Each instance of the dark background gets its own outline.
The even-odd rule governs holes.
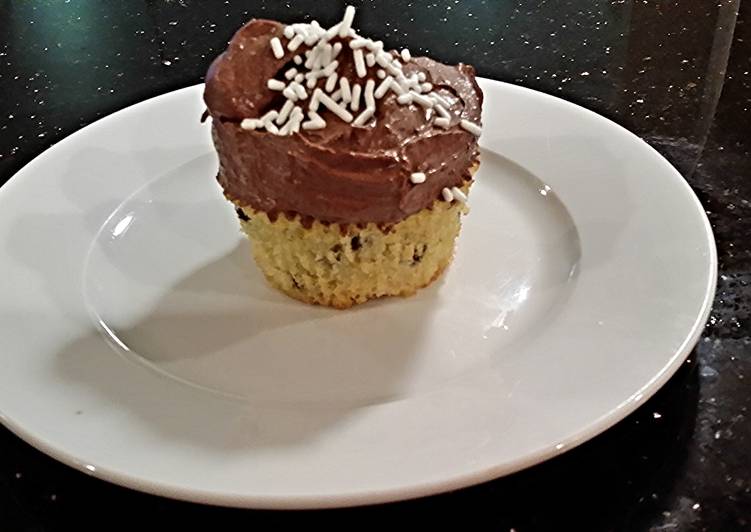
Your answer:
[[[704,334],[686,363],[657,395],[613,429],[561,457],[506,478],[449,494],[389,505],[322,512],[273,513],[205,507],[142,494],[102,482],[57,463],[0,428],[0,530],[112,529],[147,525],[146,512],[155,513],[172,525],[231,530],[292,521],[308,525],[331,519],[361,523],[382,519],[393,527],[409,517],[462,520],[466,526],[481,522],[497,530],[751,530],[751,385],[751,321],[749,300],[751,275],[751,161],[748,138],[751,133],[751,2],[740,0],[534,0],[352,1],[359,8],[355,25],[364,34],[384,40],[388,47],[409,47],[414,55],[429,54],[444,62],[472,62],[482,76],[516,83],[570,100],[604,115],[634,131],[669,159],[692,185],[708,212],[717,240],[721,273],[716,300]],[[251,17],[275,18],[285,22],[315,18],[327,26],[340,18],[345,2],[329,0],[252,1],[80,0],[1,0],[0,9],[0,184],[47,147],[92,121],[148,97],[200,82],[207,66],[241,24]],[[103,511],[108,521],[93,520]]]

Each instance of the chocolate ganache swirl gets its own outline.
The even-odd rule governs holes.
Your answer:
[[[251,129],[241,126],[244,119],[258,119],[270,111],[281,109],[288,98],[281,91],[269,89],[268,80],[275,79],[287,84],[294,78],[293,68],[304,71],[305,52],[312,49],[304,44],[291,51],[290,29],[285,37],[285,26],[275,21],[253,19],[235,34],[226,50],[213,63],[207,72],[204,99],[212,119],[212,132],[220,163],[218,179],[227,197],[238,204],[267,212],[271,216],[286,213],[332,223],[395,223],[429,206],[440,197],[444,187],[460,186],[471,178],[470,169],[477,164],[479,153],[476,134],[462,126],[468,121],[479,126],[483,95],[476,82],[473,67],[463,64],[448,66],[425,57],[409,58],[390,51],[388,58],[398,61],[404,78],[416,80],[445,104],[436,106],[398,101],[398,87],[387,91],[377,100],[374,114],[360,126],[346,122],[322,105],[317,109],[326,126],[317,129],[297,128],[297,132],[281,135],[262,128]],[[363,65],[356,65],[350,41],[361,38],[351,31],[343,37],[337,35],[328,42],[341,44],[336,71],[339,78],[364,87],[370,78],[378,87],[388,75],[371,59],[365,76],[361,76]],[[306,87],[307,98],[295,102],[306,113],[315,86],[323,91],[328,78],[320,77],[314,87]],[[425,181],[416,185],[409,177],[414,173],[425,173]],[[279,39],[274,54],[271,40]],[[435,122],[442,117],[446,118],[440,127]],[[360,112],[366,108],[361,101]]]

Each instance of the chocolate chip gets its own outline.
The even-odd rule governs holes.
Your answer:
[[[237,207],[235,210],[240,220],[245,221],[249,221],[250,219],[244,212],[241,208]]]
[[[413,266],[419,263],[427,250],[428,245],[424,243],[419,251],[417,245],[414,249],[412,258],[413,260],[412,264]]]
[[[351,240],[350,244],[353,251],[357,251],[358,250],[362,247],[361,240],[359,236],[353,236]]]
[[[331,250],[335,255],[335,259],[337,262],[341,262],[342,254],[342,249],[343,249],[341,244],[334,244],[336,245],[332,246]]]

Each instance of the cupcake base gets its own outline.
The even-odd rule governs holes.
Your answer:
[[[273,221],[266,213],[247,206],[238,206],[242,228],[250,240],[255,261],[271,285],[293,298],[309,303],[344,309],[371,299],[394,295],[409,296],[438,278],[452,260],[455,240],[460,230],[460,216],[467,209],[463,203],[436,201],[432,206],[416,213],[395,224],[383,228],[371,222],[363,226],[324,224],[317,221],[303,225],[299,217],[278,216]],[[466,193],[469,187],[467,183],[463,188]]]

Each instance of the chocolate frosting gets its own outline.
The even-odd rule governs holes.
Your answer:
[[[414,58],[403,66],[404,75],[422,71],[433,86],[433,91],[451,103],[451,126],[447,129],[433,125],[436,113],[415,104],[399,105],[392,91],[378,101],[375,117],[363,126],[351,126],[323,107],[318,109],[328,126],[319,130],[303,130],[290,136],[278,136],[263,130],[244,130],[239,126],[242,119],[259,117],[271,109],[279,109],[285,100],[281,94],[266,87],[268,78],[284,79],[284,71],[295,66],[291,58],[307,49],[303,44],[295,53],[286,50],[282,58],[276,59],[269,48],[272,37],[283,39],[283,24],[267,20],[252,20],[235,34],[226,50],[213,63],[207,73],[204,99],[212,119],[213,137],[220,161],[218,179],[229,199],[275,215],[281,212],[298,214],[331,223],[394,223],[432,204],[444,187],[459,186],[471,177],[469,170],[477,161],[479,153],[476,137],[459,126],[461,118],[480,124],[482,94],[475,80],[474,68],[468,65],[447,66],[425,57]],[[366,79],[357,77],[346,37],[339,57],[338,73],[364,86]],[[424,172],[428,179],[417,186],[409,181],[412,172]],[[374,67],[367,74],[379,84]]]

